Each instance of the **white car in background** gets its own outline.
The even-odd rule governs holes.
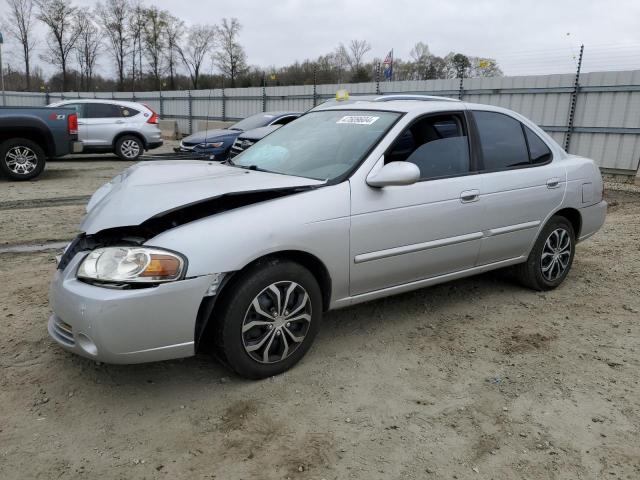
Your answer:
[[[113,152],[124,160],[136,160],[144,151],[160,147],[163,143],[158,125],[159,117],[152,109],[145,105],[138,103],[113,100],[84,99],[74,99],[53,104],[49,107],[74,107],[78,115],[79,138],[83,144],[83,153],[102,153]]]

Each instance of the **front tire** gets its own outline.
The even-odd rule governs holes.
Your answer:
[[[294,366],[308,351],[318,331],[322,316],[322,304],[320,287],[314,276],[304,267],[294,262],[274,258],[258,263],[239,275],[225,289],[228,295],[223,301],[217,326],[216,338],[219,352],[228,365],[238,374],[248,379],[261,379],[282,373]]]
[[[516,274],[520,282],[524,285],[535,290],[542,291],[554,289],[564,281],[572,265],[575,252],[575,233],[571,222],[563,216],[553,216],[541,231],[538,238],[525,263],[516,266]]]
[[[118,139],[115,146],[115,154],[123,160],[132,161],[137,160],[144,151],[144,146],[142,141],[136,137],[129,134]]]
[[[30,180],[41,174],[45,167],[46,157],[42,148],[36,143],[30,140],[22,138],[16,138],[5,141],[0,146],[0,171],[11,180],[21,181]]]

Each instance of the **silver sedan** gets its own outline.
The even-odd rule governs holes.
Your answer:
[[[538,291],[556,288],[566,279],[574,259],[576,243],[593,235],[603,224],[606,211],[601,174],[592,160],[565,153],[544,131],[525,118],[507,109],[426,97],[385,97],[334,103],[319,107],[275,132],[227,163],[171,161],[133,165],[93,195],[80,234],[65,250],[51,283],[49,333],[63,348],[92,359],[114,363],[136,363],[190,356],[201,350],[215,350],[238,375],[261,379],[288,370],[307,353],[320,326],[323,312],[512,265],[521,283]]]

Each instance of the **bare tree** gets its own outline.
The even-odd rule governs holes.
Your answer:
[[[132,90],[135,90],[137,77],[142,78],[143,69],[142,71],[143,41],[143,28],[145,21],[145,9],[140,0],[134,0],[131,10],[130,18],[128,23],[131,41],[131,48],[130,52],[131,58],[131,76],[132,82],[131,86]]]
[[[123,91],[126,67],[126,60],[130,46],[130,41],[128,30],[127,20],[130,14],[130,5],[128,0],[109,0],[104,4],[98,3],[96,7],[96,12],[110,47],[110,51],[114,58],[118,80],[118,89]]]
[[[179,47],[179,53],[182,60],[189,73],[194,90],[198,88],[201,71],[204,61],[208,58],[215,44],[216,32],[216,28],[209,25],[195,25],[189,28],[185,43]]]
[[[166,48],[165,56],[169,75],[169,86],[171,90],[175,90],[175,80],[177,65],[180,57],[179,52],[179,45],[181,38],[184,33],[184,22],[178,18],[170,14],[167,14],[164,33]]]
[[[90,11],[86,10],[80,10],[77,17],[79,27],[81,31],[75,50],[77,62],[80,69],[81,79],[81,87],[88,91],[92,89],[92,83],[94,72],[101,43],[101,33],[98,27],[94,22]]]
[[[218,46],[218,50],[214,55],[214,62],[224,76],[229,77],[231,85],[234,88],[236,79],[247,70],[246,54],[243,48],[238,42],[238,36],[241,29],[242,28],[237,18],[230,18],[232,19],[223,18],[221,25],[217,27]]]
[[[163,34],[166,26],[168,13],[166,11],[160,10],[157,7],[153,6],[146,10],[146,21],[143,27],[143,41],[145,49],[146,58],[155,81],[156,88],[161,89],[160,78],[163,71],[163,53],[165,49],[165,38]]]
[[[347,53],[346,56],[346,60],[350,67],[353,72],[359,72],[363,63],[363,59],[365,54],[371,50],[371,45],[365,40],[351,40],[349,45],[348,50],[342,45],[339,47],[342,51]]]
[[[81,31],[77,26],[76,18],[77,8],[70,3],[64,0],[36,0],[38,8],[38,13],[37,18],[45,24],[49,30],[50,41],[47,43],[48,53],[42,54],[41,59],[59,68],[62,74],[62,90],[66,90],[67,84],[67,72],[69,57],[76,43]]]
[[[30,59],[35,40],[32,32],[34,20],[33,9],[33,0],[7,0],[7,5],[9,9],[8,20],[6,23],[6,27],[10,35],[14,37],[22,46],[22,54],[25,68],[26,82],[26,90],[31,90],[30,71]]]

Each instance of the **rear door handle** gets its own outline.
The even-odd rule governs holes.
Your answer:
[[[473,202],[478,201],[479,197],[479,190],[475,189],[471,190],[469,190],[461,192],[460,197],[461,202],[464,203],[469,203]]]
[[[560,179],[558,177],[555,177],[548,179],[546,183],[547,187],[547,188],[551,189],[556,188],[558,187],[560,183]]]

